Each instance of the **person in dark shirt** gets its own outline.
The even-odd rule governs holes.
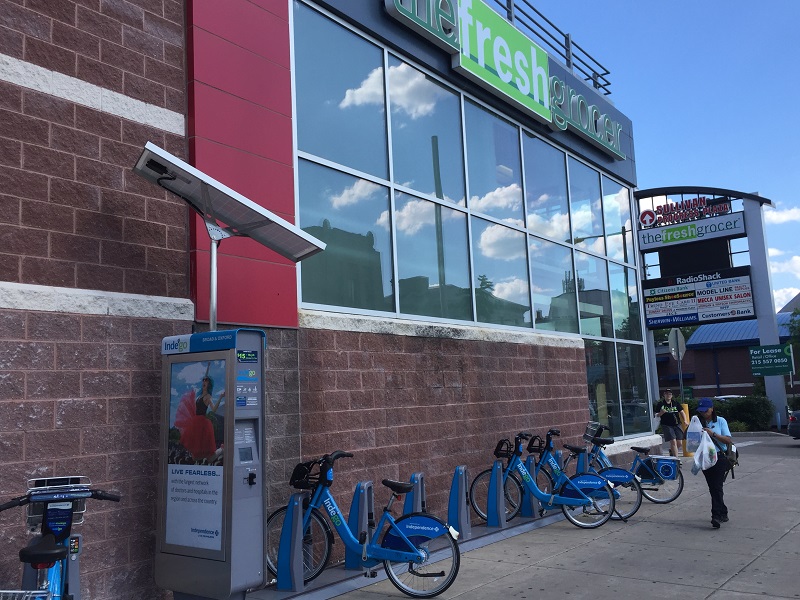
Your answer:
[[[685,415],[681,407],[678,403],[673,401],[672,389],[665,390],[663,400],[656,406],[656,414],[660,417],[662,433],[665,441],[669,442],[670,446],[670,456],[678,456],[678,441],[684,439],[684,430],[687,425]]]

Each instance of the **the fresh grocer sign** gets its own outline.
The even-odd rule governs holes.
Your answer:
[[[744,266],[691,275],[647,280],[642,282],[645,308],[646,324],[648,328],[661,328],[685,325],[755,318],[755,314],[750,276],[750,267]]]
[[[663,249],[681,244],[723,237],[743,237],[746,233],[743,211],[729,214],[655,228],[646,229],[638,231],[639,247],[641,251]]]
[[[792,348],[790,343],[779,345],[774,345],[750,347],[749,349],[751,368],[753,376],[761,376],[782,375],[794,373],[794,364]]]
[[[557,129],[573,131],[619,161],[627,158],[621,149],[621,124],[560,78],[549,74],[550,58],[546,52],[505,19],[480,0],[384,0],[387,12],[401,23],[453,55],[452,68],[499,98],[512,102],[530,116]]]

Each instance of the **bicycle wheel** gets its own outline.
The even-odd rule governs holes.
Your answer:
[[[411,541],[415,548],[425,553],[425,559],[423,563],[384,561],[384,568],[389,579],[398,590],[412,597],[423,598],[433,597],[445,591],[454,581],[458,573],[460,565],[460,551],[447,526],[444,522],[430,515],[419,513],[413,513],[400,517],[394,525]],[[382,547],[405,551],[409,550],[404,541],[394,533],[394,529],[390,528],[385,533],[381,543]]]
[[[609,479],[613,484],[613,488],[615,499],[615,511],[610,518],[613,520],[622,520],[630,518],[638,511],[641,506],[643,493],[642,488],[638,480],[622,469],[611,467],[599,471],[599,475]],[[619,476],[623,476],[627,475],[627,480]]]
[[[303,536],[303,556],[304,582],[308,583],[318,576],[325,568],[330,557],[333,536],[330,527],[320,511],[313,507],[308,526]],[[267,522],[267,548],[266,557],[268,569],[273,575],[277,575],[278,554],[282,529],[285,520],[287,508],[281,507],[269,515]]]
[[[641,487],[643,496],[652,502],[659,504],[664,504],[674,501],[681,493],[684,486],[684,478],[681,470],[677,470],[677,477],[673,480],[663,480],[658,485],[647,481],[642,481]]]
[[[470,487],[470,492],[469,496],[470,504],[483,522],[487,520],[489,486],[491,478],[492,469],[487,469],[478,474],[474,479]],[[522,496],[522,485],[515,473],[511,473],[504,484],[504,494],[506,521],[509,521],[516,517],[521,508]]]
[[[579,527],[587,529],[599,527],[609,520],[615,509],[615,499],[611,488],[607,483],[603,488],[597,489],[583,488],[579,485],[579,489],[593,500],[592,505],[580,506],[573,506],[561,505],[563,514],[570,522]],[[576,496],[577,492],[569,482],[565,482],[559,492],[559,496]]]

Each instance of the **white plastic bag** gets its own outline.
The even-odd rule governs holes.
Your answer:
[[[701,435],[703,432],[703,428],[698,416],[694,415],[691,419],[688,427],[686,431],[686,446],[687,452],[696,452],[701,440]]]
[[[708,433],[704,431],[701,435],[700,443],[694,454],[694,464],[691,470],[694,475],[701,470],[706,470],[714,466],[718,459],[718,450],[716,446],[712,441]]]

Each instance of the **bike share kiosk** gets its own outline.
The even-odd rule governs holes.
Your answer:
[[[265,555],[266,519],[264,367],[266,346],[264,331],[249,329],[216,331],[217,245],[230,236],[248,236],[296,263],[324,249],[325,244],[148,141],[133,171],[147,180],[182,198],[203,217],[210,239],[210,277],[209,332],[167,337],[162,340],[162,425],[155,573],[156,585],[173,591],[175,600],[244,600],[247,590],[263,587],[266,583]]]
[[[264,437],[263,411],[265,334],[261,331],[241,329],[168,337],[162,340],[163,384],[161,455],[162,459],[159,496],[159,516],[155,571],[156,582],[160,587],[173,590],[175,598],[244,598],[245,590],[264,586],[264,556],[265,494],[263,443]]]

